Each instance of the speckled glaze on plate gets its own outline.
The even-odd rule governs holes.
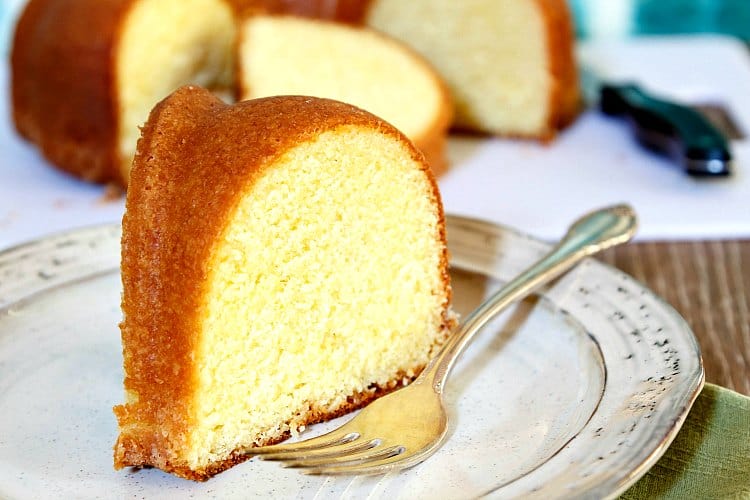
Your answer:
[[[379,477],[310,477],[273,463],[250,460],[203,483],[192,483],[155,470],[113,471],[112,450],[117,426],[110,407],[122,401],[121,345],[117,325],[120,319],[119,226],[101,226],[58,235],[0,252],[0,498],[246,498],[250,497],[313,498],[467,498],[486,496],[497,498],[603,498],[616,496],[645,473],[672,441],[704,381],[699,347],[684,320],[668,305],[630,277],[596,261],[587,260],[534,299],[527,300],[488,325],[459,362],[447,388],[451,426],[449,440],[435,456],[411,470]],[[543,253],[547,245],[516,231],[479,221],[449,216],[447,222],[456,308],[466,314],[491,291]],[[351,417],[311,427],[302,437],[323,433]]]

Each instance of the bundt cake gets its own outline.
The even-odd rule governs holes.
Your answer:
[[[452,107],[448,92],[435,72],[422,58],[399,42],[371,30],[331,22],[288,16],[256,15],[247,18],[240,29],[240,35],[237,76],[240,100],[283,94],[326,97],[356,105],[388,121],[409,137],[424,154],[436,173],[444,170],[447,132],[452,118]]]
[[[37,145],[53,165],[89,181],[126,184],[139,128],[154,103],[182,84],[194,83],[246,98],[295,92],[348,100],[392,122],[414,140],[438,173],[444,168],[445,129],[452,116],[449,94],[456,106],[454,127],[494,134],[549,139],[579,111],[579,95],[570,15],[565,0],[361,0],[30,0],[17,25],[11,57],[11,84],[14,122],[19,133]],[[359,29],[273,17],[271,13],[284,13],[363,24],[400,40],[426,59],[427,63],[392,39]],[[244,25],[238,90],[234,77],[238,18],[249,18]],[[447,85],[447,92],[427,64],[433,65]]]
[[[13,117],[19,133],[37,145],[50,162],[62,169],[89,181],[126,183],[139,131],[153,105],[181,85],[191,83],[217,88],[230,88],[233,84],[233,50],[236,37],[236,22],[232,4],[224,0],[30,0],[21,16],[16,29],[11,56]]]
[[[227,105],[202,88],[183,87],[156,106],[145,124],[135,157],[126,202],[122,242],[123,320],[121,324],[125,374],[126,403],[115,408],[120,430],[114,453],[115,466],[153,466],[186,478],[202,480],[245,459],[253,447],[278,442],[300,427],[348,412],[410,381],[436,352],[453,326],[442,207],[434,178],[421,153],[397,129],[363,110],[333,100],[295,96],[269,97]]]
[[[370,26],[406,43],[426,58],[438,71],[450,89],[456,106],[455,127],[499,135],[548,139],[560,128],[572,120],[579,110],[580,102],[577,72],[574,57],[574,33],[570,12],[565,0],[266,0],[269,9],[307,16],[334,19],[345,22]]]

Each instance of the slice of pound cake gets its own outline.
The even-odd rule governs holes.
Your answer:
[[[456,108],[454,125],[458,128],[497,135],[549,139],[561,128],[573,120],[581,108],[577,70],[574,54],[574,32],[572,19],[567,0],[263,0],[269,10],[366,25],[398,39],[426,58],[437,70],[450,89]]]
[[[155,107],[143,130],[134,161],[123,223],[122,257],[123,305],[122,335],[125,375],[125,403],[115,408],[120,430],[114,453],[115,466],[153,466],[189,479],[203,480],[247,458],[253,447],[280,441],[304,425],[332,418],[357,408],[413,379],[440,347],[453,325],[443,211],[434,178],[421,153],[395,128],[365,111],[333,100],[294,96],[263,98],[228,106],[200,87],[183,87]]]
[[[435,71],[423,58],[400,42],[368,29],[319,20],[288,16],[254,15],[247,18],[240,27],[237,80],[240,100],[283,94],[307,95],[334,99],[355,105],[388,121],[410,138],[425,155],[434,172],[441,173],[446,167],[445,149],[448,129],[453,117],[453,110],[449,92]]]
[[[456,127],[502,135],[548,139],[574,118],[580,108],[577,71],[574,56],[574,29],[566,0],[371,0],[365,15],[366,24],[405,42],[427,58],[436,67],[451,89],[456,103]]]

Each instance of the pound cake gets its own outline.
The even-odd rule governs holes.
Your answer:
[[[329,98],[349,103],[373,113],[397,127],[423,152],[434,171],[440,174],[446,167],[445,150],[448,129],[452,119],[452,106],[448,92],[437,74],[423,58],[399,42],[372,30],[336,23],[290,16],[254,15],[247,18],[241,26],[237,67],[238,92],[241,100],[282,94],[291,95],[306,95]]]
[[[139,131],[153,105],[181,85],[192,83],[219,89],[229,89],[233,84],[233,65],[236,24],[234,5],[223,0],[30,0],[21,16],[16,29],[11,56],[13,116],[18,133],[38,146],[48,160],[61,169],[89,181],[126,184]]]
[[[435,67],[450,89],[456,107],[455,124],[457,128],[505,136],[551,139],[557,130],[573,120],[580,108],[579,84],[574,54],[574,33],[571,15],[565,0],[266,0],[269,9],[307,16],[332,19],[355,24],[363,24],[381,31],[405,43],[422,55]]]
[[[435,180],[421,153],[395,128],[371,114],[342,102],[311,97],[279,96],[226,105],[201,87],[183,87],[153,108],[138,144],[127,194],[122,243],[123,319],[121,326],[125,375],[125,404],[115,407],[120,433],[114,449],[114,467],[153,466],[185,478],[203,480],[247,458],[253,447],[278,442],[303,426],[344,414],[412,380],[440,347],[453,325],[443,212]]]

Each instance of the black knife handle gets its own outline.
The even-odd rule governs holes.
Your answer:
[[[603,112],[610,115],[627,117],[633,127],[637,140],[648,148],[672,157],[684,166],[688,174],[696,176],[725,176],[731,174],[731,155],[725,138],[704,116],[689,107],[659,99],[649,95],[633,83],[621,85],[605,85],[601,87],[600,106]]]

